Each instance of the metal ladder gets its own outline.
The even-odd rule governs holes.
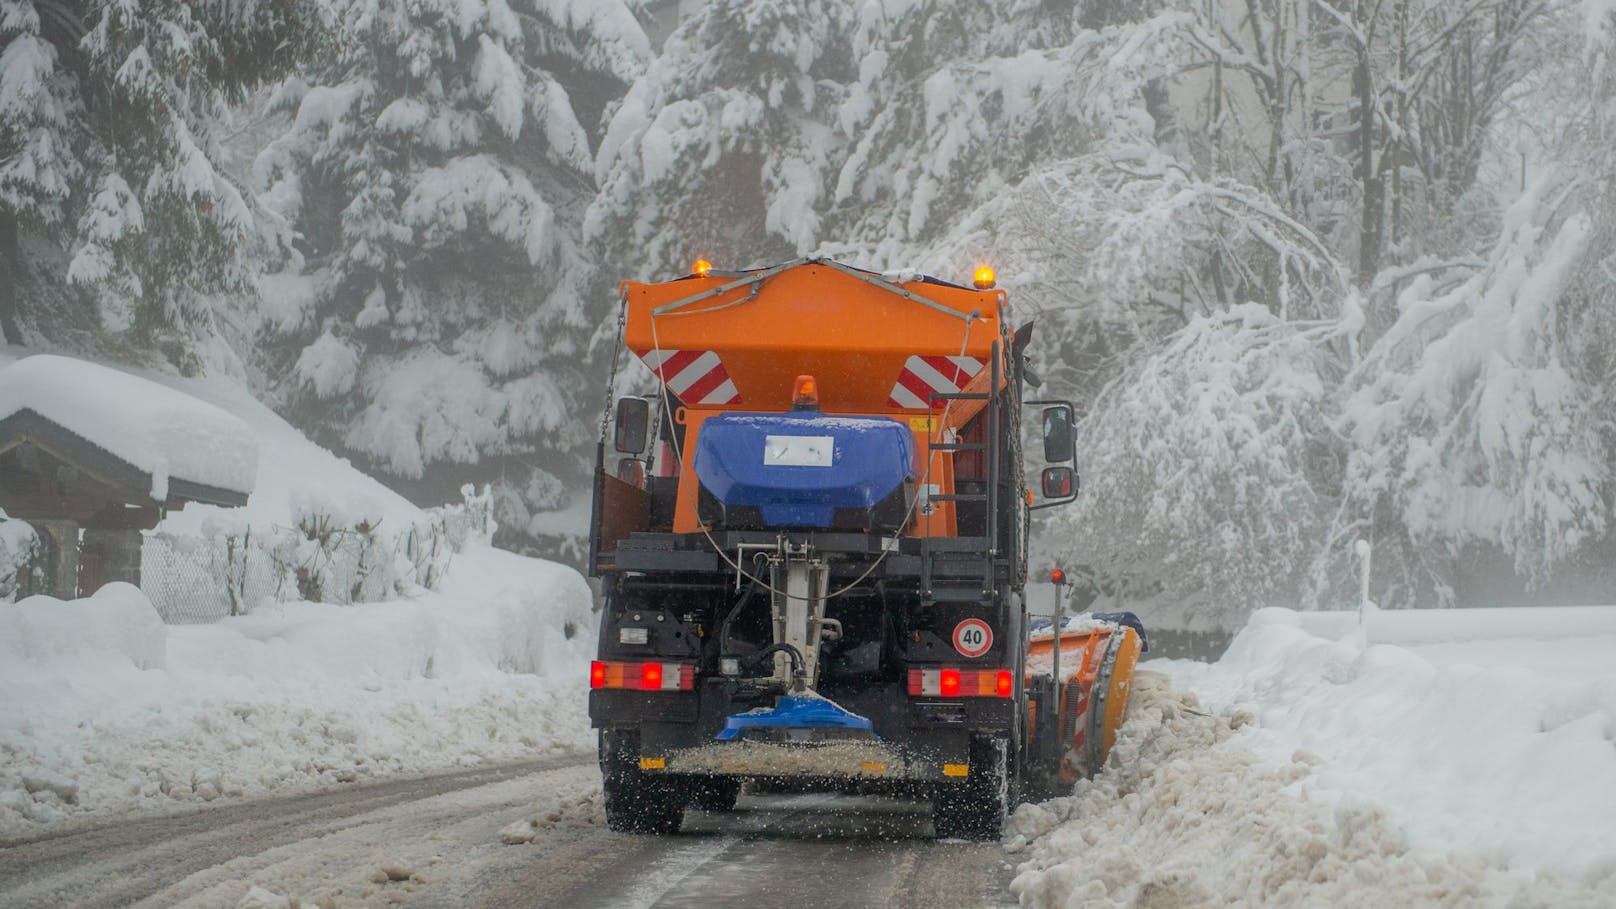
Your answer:
[[[1000,483],[999,438],[1002,427],[998,392],[1001,381],[1000,342],[995,340],[991,349],[989,391],[937,393],[930,396],[933,401],[985,400],[984,416],[986,424],[982,442],[941,442],[929,435],[926,454],[928,465],[935,453],[952,453],[966,451],[985,451],[987,488],[981,493],[949,493],[928,496],[931,502],[983,503],[986,511],[986,535],[982,537],[922,537],[921,542],[921,587],[923,599],[958,602],[991,600],[995,593],[999,508],[998,495]],[[977,562],[980,566],[980,585],[967,586],[959,583],[960,572],[950,572],[952,584],[938,585],[937,561],[957,563]]]

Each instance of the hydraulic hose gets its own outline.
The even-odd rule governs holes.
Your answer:
[[[729,635],[735,621],[744,608],[749,604],[761,585],[761,571],[755,568],[749,584],[722,621],[719,627],[717,637],[720,658],[726,653],[729,642]],[[754,564],[766,558],[765,554],[759,553],[754,559]]]
[[[794,645],[784,642],[779,642],[770,645],[753,655],[752,659],[755,665],[761,666],[767,658],[776,653],[785,653],[792,664],[792,681],[791,690],[795,692],[806,691],[807,685],[804,656]]]

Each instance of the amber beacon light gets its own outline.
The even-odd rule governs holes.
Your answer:
[[[819,406],[819,394],[815,378],[811,375],[799,375],[795,381],[793,395],[793,410],[817,410]]]
[[[697,259],[693,264],[691,268],[692,274],[699,277],[706,277],[712,268],[712,264],[707,259]]]
[[[985,265],[981,265],[976,268],[973,278],[973,283],[976,288],[985,290],[993,288],[996,284],[996,278],[995,273],[991,266]]]

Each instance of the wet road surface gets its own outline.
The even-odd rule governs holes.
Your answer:
[[[0,849],[0,907],[238,907],[250,890],[302,907],[487,907],[491,909],[741,907],[923,907],[933,909],[1015,906],[1007,887],[1014,865],[996,843],[937,842],[932,837],[929,805],[896,799],[811,794],[743,796],[733,813],[687,812],[683,832],[668,838],[608,832],[601,817],[599,777],[591,755],[574,756],[211,808],[166,818],[140,818]]]

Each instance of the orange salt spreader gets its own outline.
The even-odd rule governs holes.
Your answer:
[[[642,392],[618,398],[597,450],[589,564],[605,596],[590,695],[590,721],[600,730],[606,816],[613,829],[664,834],[678,829],[684,808],[727,809],[747,778],[924,793],[932,798],[938,836],[997,837],[1012,797],[1029,797],[1099,768],[1121,722],[1141,638],[1129,625],[1101,621],[1067,640],[1071,673],[1043,666],[1025,602],[1028,513],[1076,498],[1074,407],[1069,401],[1026,399],[1036,380],[1025,359],[1033,327],[1011,331],[1007,297],[984,266],[967,287],[919,275],[882,275],[822,258],[729,273],[704,262],[674,281],[621,284],[623,346],[651,372]]]
[[[819,409],[826,414],[888,417],[905,424],[915,436],[916,476],[925,476],[924,507],[908,532],[920,536],[954,536],[958,532],[954,501],[955,459],[935,450],[928,467],[922,453],[950,438],[982,412],[982,401],[950,401],[936,396],[985,390],[993,371],[987,368],[994,349],[1008,350],[1010,340],[1002,320],[1005,297],[1003,290],[965,288],[922,277],[897,281],[828,260],[812,260],[748,272],[722,273],[704,267],[685,279],[653,284],[626,282],[620,286],[626,312],[624,343],[658,377],[679,405],[670,416],[688,438],[699,433],[703,421],[719,413],[790,410],[796,378],[808,374],[817,381]],[[694,446],[686,445],[678,471],[682,479],[672,525],[675,533],[697,530]],[[999,383],[1003,386],[1007,372],[1001,365]],[[981,471],[980,457],[969,466]]]

